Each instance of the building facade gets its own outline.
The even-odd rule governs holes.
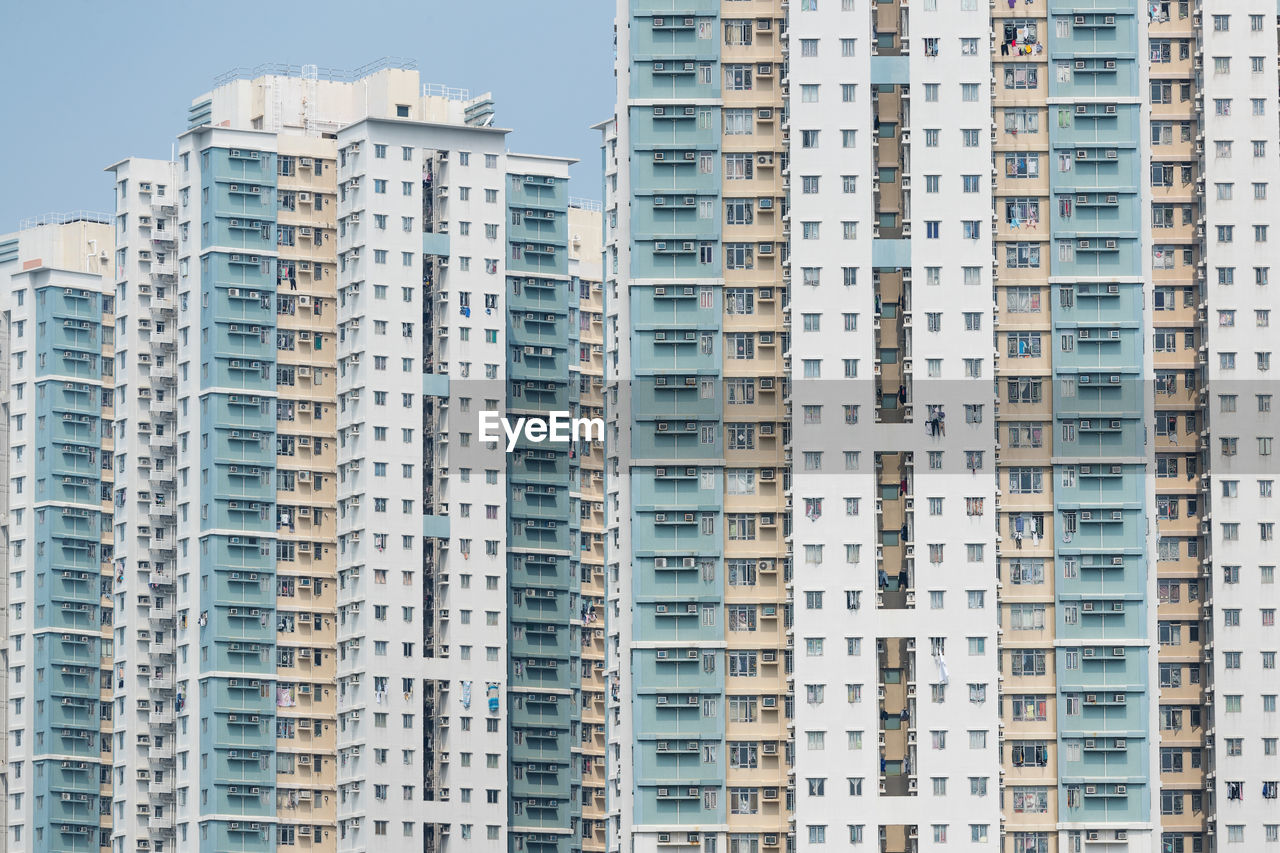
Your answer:
[[[1277,164],[1277,16],[1244,0],[1121,6],[1051,1],[939,4],[930,0],[629,0],[617,3],[617,112],[601,125],[604,205],[568,197],[572,159],[511,153],[490,97],[421,83],[411,63],[383,62],[353,72],[269,66],[230,73],[192,103],[172,161],[131,158],[112,164],[115,213],[43,217],[0,239],[0,475],[2,803],[6,850],[335,850],[778,853],[836,845],[893,853],[960,848],[1018,853],[1208,853],[1280,846],[1276,662],[1269,242]],[[604,424],[564,443],[501,428],[564,416]]]
[[[113,234],[109,216],[78,213],[34,220],[0,241],[7,356],[3,390],[7,419],[8,488],[4,538],[7,549],[6,724],[5,787],[8,850],[95,850],[109,843],[113,823],[114,761],[112,682],[113,643],[112,528],[113,295],[111,277]]]
[[[569,159],[508,154],[489,97],[420,83],[411,65],[388,63],[350,73],[274,67],[232,73],[192,104],[172,162],[131,158],[114,164],[116,214],[35,225],[4,241],[6,378],[6,429],[24,432],[5,459],[13,468],[6,519],[8,618],[6,807],[9,850],[360,849],[391,842],[425,847],[580,849],[601,824],[603,763],[601,435],[563,446],[484,441],[480,414],[600,411],[602,366],[599,211],[566,195]],[[67,455],[59,498],[44,499],[53,454]]]
[[[1205,513],[1201,528],[1209,551],[1202,572],[1209,603],[1201,639],[1208,688],[1201,718],[1207,762],[1205,799],[1210,845],[1260,847],[1280,843],[1280,822],[1274,817],[1280,792],[1280,771],[1277,767],[1276,655],[1273,476],[1277,473],[1272,446],[1274,427],[1270,322],[1277,301],[1270,289],[1275,205],[1270,194],[1278,179],[1276,10],[1240,2],[1199,7],[1193,12],[1200,88],[1195,94],[1201,128],[1197,139],[1200,258],[1196,257],[1207,359],[1207,393],[1202,396],[1208,470],[1200,474]]]
[[[1263,815],[1276,795],[1271,584],[1270,458],[1268,203],[1277,105],[1274,9],[1170,3],[1123,7],[1034,1],[986,5],[805,0],[797,3],[618,4],[618,108],[603,131],[610,381],[622,398],[611,411],[611,563],[625,581],[611,588],[610,663],[618,672],[611,845],[690,842],[755,851],[764,841],[735,833],[734,823],[765,811],[749,798],[718,823],[680,808],[655,812],[647,798],[646,693],[672,684],[671,673],[644,668],[652,535],[643,480],[652,455],[641,393],[624,394],[651,370],[683,367],[649,352],[646,311],[664,311],[655,289],[725,302],[695,324],[736,347],[732,281],[776,250],[788,426],[784,441],[788,628],[789,844],[867,843],[889,852],[955,844],[1012,851],[1215,850],[1219,845],[1275,843],[1280,826]],[[672,192],[706,216],[711,253],[660,218]],[[711,269],[661,265],[656,245],[697,248]],[[771,149],[782,167],[773,200],[754,191]],[[724,585],[714,593],[732,597],[735,528],[726,527]],[[730,418],[740,385],[726,373],[718,413]],[[779,79],[778,136],[762,100]],[[755,488],[725,461],[724,491]],[[736,745],[726,733],[724,784],[731,787]],[[757,228],[782,212],[776,245]],[[777,79],[765,53],[775,42],[783,51]]]
[[[605,131],[605,261],[608,554],[607,674],[610,723],[609,849],[654,851],[688,845],[748,852],[777,850],[787,844],[793,802],[788,777],[793,717],[789,539],[786,382],[786,272],[785,8],[777,2],[745,2],[734,21],[721,21],[716,2],[618,4],[618,109]]]

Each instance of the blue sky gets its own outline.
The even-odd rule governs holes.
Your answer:
[[[222,0],[215,2],[136,0],[43,0],[39,2],[6,2],[0,16],[8,37],[1,58],[0,114],[7,129],[0,136],[0,163],[7,164],[0,199],[0,234],[16,229],[22,217],[83,208],[108,212],[113,200],[104,166],[126,156],[166,157],[177,134],[185,129],[185,107],[229,68],[270,62],[356,68],[386,55],[416,59],[423,80],[495,94],[498,125],[515,130],[507,139],[512,151],[576,156],[571,194],[600,198],[598,135],[588,127],[612,114],[614,88],[612,23],[614,4],[608,0],[321,0]]]

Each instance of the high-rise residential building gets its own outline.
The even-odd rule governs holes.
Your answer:
[[[5,519],[8,641],[7,840],[10,850],[363,849],[385,843],[435,849],[602,849],[604,798],[602,437],[594,433],[572,443],[485,441],[483,415],[598,414],[603,404],[599,204],[568,199],[569,159],[509,154],[489,97],[421,83],[411,65],[393,61],[347,73],[271,66],[227,75],[192,105],[172,162],[131,158],[114,164],[116,214],[42,221],[3,242],[9,501]]]
[[[4,369],[0,374],[0,392],[6,429],[7,494],[1,540],[5,546],[5,733],[4,777],[6,850],[94,850],[109,844],[112,831],[113,760],[111,551],[113,356],[112,228],[108,215],[79,212],[24,221],[21,231],[0,238],[0,301],[4,314]]]
[[[703,750],[700,786],[730,792],[727,815],[699,814],[672,783],[654,803],[651,772],[693,768],[691,755],[651,755],[645,741],[684,719],[665,695],[702,634],[655,631],[668,540],[650,517],[684,505],[651,499],[650,466],[660,467],[661,387],[698,362],[690,347],[661,358],[662,321],[686,324],[674,341],[720,340],[726,365],[738,343],[740,280],[776,278],[787,424],[779,479],[791,520],[785,529],[787,708],[790,845],[865,843],[886,852],[954,845],[1037,853],[1127,849],[1185,853],[1277,841],[1280,825],[1265,815],[1277,785],[1275,714],[1270,496],[1268,191],[1276,164],[1276,12],[1243,4],[1158,3],[1121,7],[1035,1],[991,5],[805,0],[618,5],[617,114],[599,127],[604,139],[611,485],[611,667],[614,684],[611,846],[690,843],[753,852],[771,841],[752,834],[771,802],[734,783],[739,744],[724,730],[729,766],[719,772],[715,747]],[[728,604],[737,576],[729,558],[743,530],[727,518],[723,534],[688,542],[724,549],[700,577]],[[726,494],[756,490],[719,448],[686,470]],[[769,670],[736,671],[730,633],[724,688],[704,662],[702,692],[770,691]],[[723,386],[708,417],[734,420],[739,375],[701,368]],[[777,162],[779,183],[761,190],[762,172]],[[686,430],[704,417],[688,397]],[[676,491],[696,513],[698,492]],[[704,267],[680,261],[694,247]],[[762,230],[781,214],[776,239]]]
[[[593,441],[579,447],[578,478],[574,489],[578,506],[570,514],[581,521],[576,542],[581,598],[581,803],[581,850],[595,853],[606,851],[607,822],[606,685],[605,667],[606,631],[605,537],[606,531],[604,441]],[[570,198],[568,221],[571,331],[576,329],[576,352],[570,351],[571,382],[577,387],[576,416],[604,419],[604,300],[601,264],[602,234],[599,202]]]
[[[1148,275],[1143,197],[1147,155],[1143,146],[1144,24],[1136,9],[1034,9],[998,9],[997,116],[997,331],[1001,460],[1002,624],[1007,655],[1003,698],[1006,747],[1007,829],[1014,850],[1078,846],[1083,841],[1150,845],[1154,657],[1151,653],[1154,577],[1151,566],[1150,355],[1145,343],[1151,332],[1143,294]]]
[[[1278,301],[1270,287],[1277,206],[1271,193],[1280,181],[1280,134],[1278,130],[1276,9],[1239,1],[1198,6],[1193,13],[1198,54],[1195,78],[1202,88],[1195,93],[1200,125],[1196,145],[1200,164],[1198,237],[1202,252],[1196,272],[1208,360],[1201,449],[1208,464],[1200,479],[1205,510],[1201,528],[1209,551],[1203,575],[1207,607],[1202,639],[1208,673],[1202,717],[1206,749],[1212,749],[1205,775],[1211,845],[1259,850],[1280,843],[1280,777],[1277,657],[1276,526],[1274,432],[1271,320]]]
[[[1157,596],[1147,605],[1156,609],[1158,724],[1150,739],[1159,764],[1158,789],[1153,779],[1152,821],[1159,812],[1160,851],[1188,853],[1212,849],[1209,818],[1213,800],[1205,795],[1214,757],[1206,732],[1211,725],[1205,706],[1211,670],[1206,655],[1211,579],[1205,530],[1207,495],[1201,492],[1209,471],[1203,455],[1201,432],[1208,422],[1207,367],[1203,261],[1204,167],[1199,163],[1203,129],[1196,92],[1201,59],[1189,3],[1173,5],[1147,17],[1150,164],[1143,215],[1150,217],[1152,270],[1150,279],[1154,405],[1155,561]]]
[[[790,364],[795,647],[795,843],[875,844],[895,853],[934,843],[980,850],[1000,833],[995,500],[990,311],[974,311],[991,299],[988,57],[966,46],[986,39],[988,20],[953,7],[912,19],[905,4],[878,4],[873,15],[852,15],[834,3],[791,18],[789,74]]]
[[[605,125],[605,264],[608,553],[608,710],[610,727],[609,850],[655,851],[677,845],[771,853],[787,845],[793,806],[789,780],[793,718],[790,588],[789,440],[792,430],[787,407],[787,159],[785,99],[786,10],[781,2],[728,3],[722,21],[717,2],[618,4],[618,116]]]
[[[517,853],[779,853],[838,845],[889,853],[958,849],[1027,853],[1209,853],[1280,846],[1276,665],[1270,193],[1279,171],[1277,12],[1239,0],[1110,6],[1079,1],[631,0],[617,3],[617,111],[601,125],[604,204],[568,197],[571,159],[510,153],[490,96],[422,84],[410,62],[384,61],[353,72],[270,66],[228,73],[192,104],[172,161],[131,158],[113,164],[115,213],[45,216],[0,239],[0,560],[0,790],[6,850],[501,850]],[[602,429],[542,441],[560,419],[598,420]]]

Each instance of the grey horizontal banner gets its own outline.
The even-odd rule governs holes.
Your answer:
[[[577,436],[560,431],[563,441],[510,441],[511,431],[551,429],[551,420],[603,418],[607,451],[625,464],[736,465],[734,457],[742,453],[745,466],[793,467],[796,472],[849,474],[874,470],[866,453],[931,453],[935,456],[913,462],[940,472],[971,476],[1000,464],[1125,465],[1161,465],[1162,475],[1171,467],[1157,457],[1207,454],[1219,470],[1262,472],[1275,470],[1271,445],[1276,423],[1271,408],[1280,380],[1231,380],[1199,385],[1196,373],[1162,373],[1155,380],[1078,367],[1072,376],[1003,376],[998,379],[922,380],[885,385],[878,379],[789,379],[768,376],[726,377],[689,372],[596,384],[591,376],[575,373],[571,381],[536,378],[451,381],[448,405],[429,397],[430,426],[448,427],[451,465],[489,457],[495,446],[482,440],[482,412],[491,407],[507,427],[488,425],[501,451],[572,444],[575,456],[590,450],[584,436],[598,437],[601,424],[584,424]],[[1178,476],[1196,476],[1199,459],[1177,459]],[[845,459],[847,453],[863,454],[856,460]]]

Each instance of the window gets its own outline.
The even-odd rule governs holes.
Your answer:
[[[1041,267],[1040,244],[1036,243],[1006,243],[1006,267],[1012,269],[1037,268]]]
[[[734,91],[743,91],[752,89],[752,66],[744,64],[727,64],[723,66],[724,89]]]
[[[1005,177],[1018,179],[1027,178],[1038,178],[1040,173],[1039,153],[1006,152],[1005,157]]]
[[[1009,65],[1005,67],[1003,78],[1005,88],[1011,90],[1026,90],[1038,88],[1038,69],[1034,66]],[[974,86],[974,97],[962,99],[977,101],[977,84],[961,84]]]

